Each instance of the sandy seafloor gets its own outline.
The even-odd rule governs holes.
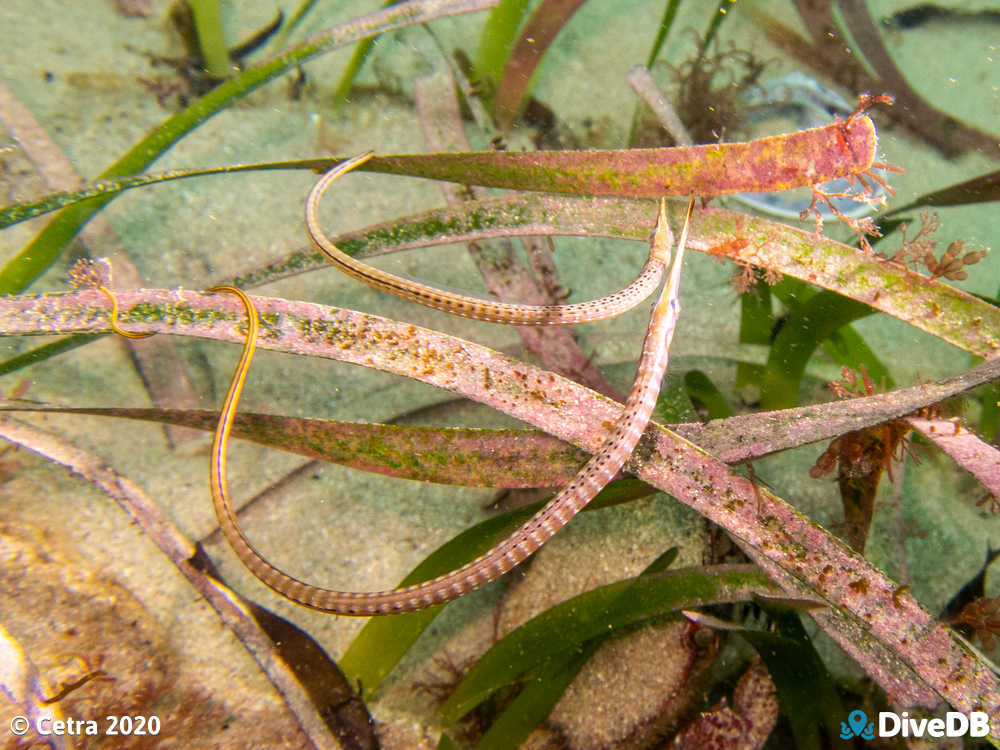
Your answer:
[[[155,698],[108,694],[130,683],[93,682],[82,688],[120,713],[134,705],[161,714],[165,733],[197,746],[297,745],[294,720],[254,662],[165,559],[105,495],[44,460],[22,451],[4,456],[0,504],[5,573],[25,583],[6,598],[0,622],[49,667],[74,655],[74,648],[52,635],[53,623],[80,620],[118,646],[124,669],[170,676],[144,688]],[[164,28],[165,2],[153,0],[150,18],[124,18],[113,3],[6,0],[0,6],[0,76],[12,95],[27,107],[82,177],[91,178],[170,114],[138,80],[170,72],[151,68],[141,51],[177,55],[177,43]],[[442,678],[434,655],[462,664],[492,642],[495,615],[504,629],[561,598],[638,572],[667,546],[680,547],[679,565],[701,563],[706,526],[686,507],[662,495],[577,518],[536,556],[526,579],[490,587],[447,611],[433,634],[422,640],[371,705],[385,747],[434,747],[433,700],[412,683]],[[327,586],[361,590],[390,587],[438,545],[485,516],[495,492],[397,480],[318,464],[268,494],[243,521],[252,538],[280,567]],[[425,150],[412,104],[412,77],[442,65],[425,32],[410,29],[380,40],[359,79],[366,87],[338,114],[328,103],[349,51],[339,50],[307,63],[308,82],[301,100],[290,100],[288,79],[276,80],[196,129],[156,162],[154,169],[298,158],[329,153],[405,153]],[[94,256],[125,249],[149,287],[199,289],[305,245],[301,208],[314,176],[303,172],[267,172],[177,182],[124,194],[102,213],[112,227],[107,246],[88,248]],[[335,658],[344,652],[363,622],[308,612],[273,595],[248,575],[217,536],[207,487],[208,435],[170,446],[162,428],[147,423],[74,416],[31,416],[29,420],[96,454],[151,495],[188,537],[201,541],[233,588],[301,626]],[[634,103],[624,75],[647,55],[663,3],[632,1],[587,4],[557,40],[537,78],[535,94],[558,114],[561,127],[586,146],[621,147]],[[512,420],[482,407],[454,404],[449,393],[373,370],[264,352],[257,355],[242,410],[375,423],[428,409],[415,423],[439,426],[513,426]],[[549,720],[549,731],[575,748],[612,746],[657,712],[676,686],[669,654],[670,628],[621,641],[595,658]],[[923,530],[906,544],[913,593],[934,612],[977,570],[1000,525],[972,505],[968,483],[938,455],[906,470],[906,515]],[[921,30],[886,33],[886,45],[912,84],[936,105],[981,128],[996,130],[1000,106],[1000,27],[937,23]],[[682,296],[684,310],[672,351],[672,373],[701,367],[731,396],[735,359],[763,362],[764,349],[737,344],[739,308],[728,265],[692,252],[687,259]],[[25,387],[24,397],[47,403],[81,406],[148,406],[150,399],[122,341],[110,337],[0,379],[3,394]],[[329,269],[273,284],[259,292],[366,311],[452,333],[524,357],[518,334],[510,328],[461,320],[388,297]],[[332,231],[343,231],[443,204],[438,186],[413,179],[353,175],[324,201],[323,220]],[[885,316],[873,316],[855,325],[903,387],[968,368],[970,356]],[[642,243],[571,239],[556,242],[556,263],[574,301],[597,297],[623,285],[643,262]],[[895,179],[897,202],[996,169],[996,161],[972,154],[950,162],[897,131],[881,135],[883,156],[909,170]],[[758,463],[757,472],[781,495],[821,522],[837,520],[836,483],[808,480],[807,470],[822,449],[812,446]],[[615,319],[580,327],[580,346],[622,391],[628,388],[649,305]],[[463,246],[407,252],[379,261],[382,267],[482,295],[482,284]],[[175,344],[204,408],[218,407],[238,352],[234,346],[180,338]],[[230,454],[233,495],[244,499],[266,490],[305,462],[303,458],[237,441]],[[941,241],[961,237],[974,246],[990,246],[1000,230],[998,213],[988,205],[941,210]],[[48,192],[37,168],[16,148],[0,156],[3,204]],[[793,69],[738,12],[723,27],[723,42],[752,47],[781,74]],[[228,38],[242,39],[274,15],[271,4],[227,2],[223,7]],[[483,18],[480,13],[433,24],[442,44],[474,54]],[[371,9],[373,2],[320,3],[305,25],[312,32]],[[1000,255],[974,266],[962,289],[995,296],[1000,285]],[[837,367],[822,354],[810,364],[803,399],[826,400],[821,384],[837,375]],[[0,232],[0,257],[9,258],[45,225],[46,217]],[[899,569],[877,519],[869,557],[891,573]],[[686,3],[676,28],[705,28],[708,4]],[[66,255],[31,290],[63,290]],[[675,62],[692,53],[690,37],[676,32],[666,57]],[[859,674],[830,648],[835,670],[851,680]],[[3,359],[38,340],[0,342]],[[907,4],[872,2],[877,19]],[[469,127],[475,149],[487,140]],[[510,143],[528,142],[529,133],[514,133]]]

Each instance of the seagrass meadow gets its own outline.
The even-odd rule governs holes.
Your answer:
[[[1000,231],[1000,100],[996,13],[978,4],[913,5],[895,0],[712,4],[675,0],[411,0],[401,3],[118,0],[99,3],[6,0],[0,7],[0,467],[0,732],[4,747],[629,748],[842,748],[868,746],[864,716],[903,711],[921,720],[984,711],[991,733],[954,741],[982,748],[1000,741],[1000,682],[994,662],[1000,600],[990,566],[1000,545],[1000,258],[989,251]],[[647,359],[670,356],[662,383],[640,356],[660,276],[677,251],[690,194],[695,198],[682,259]],[[506,539],[492,560],[528,558],[499,578],[508,565],[370,604],[335,593],[393,590],[460,570]],[[250,556],[217,516],[220,465]],[[256,347],[238,406],[226,394],[248,335]],[[322,173],[357,156],[315,201],[307,234],[305,204]],[[559,500],[585,484],[597,497],[573,520]],[[623,464],[579,474],[590,457],[626,444]],[[662,194],[668,240],[650,252]],[[230,435],[218,425],[224,404],[236,410]],[[528,520],[555,496],[543,522]]]

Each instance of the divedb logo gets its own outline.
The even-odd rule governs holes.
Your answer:
[[[893,712],[882,712],[878,713],[877,732],[875,722],[869,721],[865,711],[855,710],[849,714],[846,721],[841,723],[840,738],[845,740],[855,738],[870,740],[876,736],[886,738],[893,737],[932,738],[968,736],[978,738],[987,736],[990,730],[988,713],[983,712],[971,712],[967,714],[958,712],[947,712],[944,718],[913,718],[905,711],[900,714]]]

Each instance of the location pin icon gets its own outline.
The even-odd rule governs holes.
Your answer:
[[[861,736],[867,722],[867,717],[864,711],[858,710],[854,710],[848,716],[848,723],[857,738]]]

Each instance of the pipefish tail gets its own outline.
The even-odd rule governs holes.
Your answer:
[[[109,314],[109,325],[113,332],[123,337],[130,339],[140,339],[147,338],[155,334],[152,332],[132,332],[121,328],[118,323],[119,308],[116,296],[106,287],[102,285],[97,287],[98,291],[102,292],[110,302],[111,306],[111,310]]]
[[[375,153],[370,151],[340,163],[320,178],[312,189],[306,201],[305,214],[306,230],[311,243],[333,265],[348,275],[372,287],[404,299],[435,309],[466,318],[511,325],[525,326],[572,325],[606,319],[627,311],[646,299],[660,283],[667,259],[658,255],[660,249],[652,245],[643,269],[633,282],[619,291],[596,300],[566,305],[526,305],[498,302],[448,292],[388,273],[361,262],[338,249],[323,232],[318,219],[318,206],[324,194],[337,179],[372,158]]]

